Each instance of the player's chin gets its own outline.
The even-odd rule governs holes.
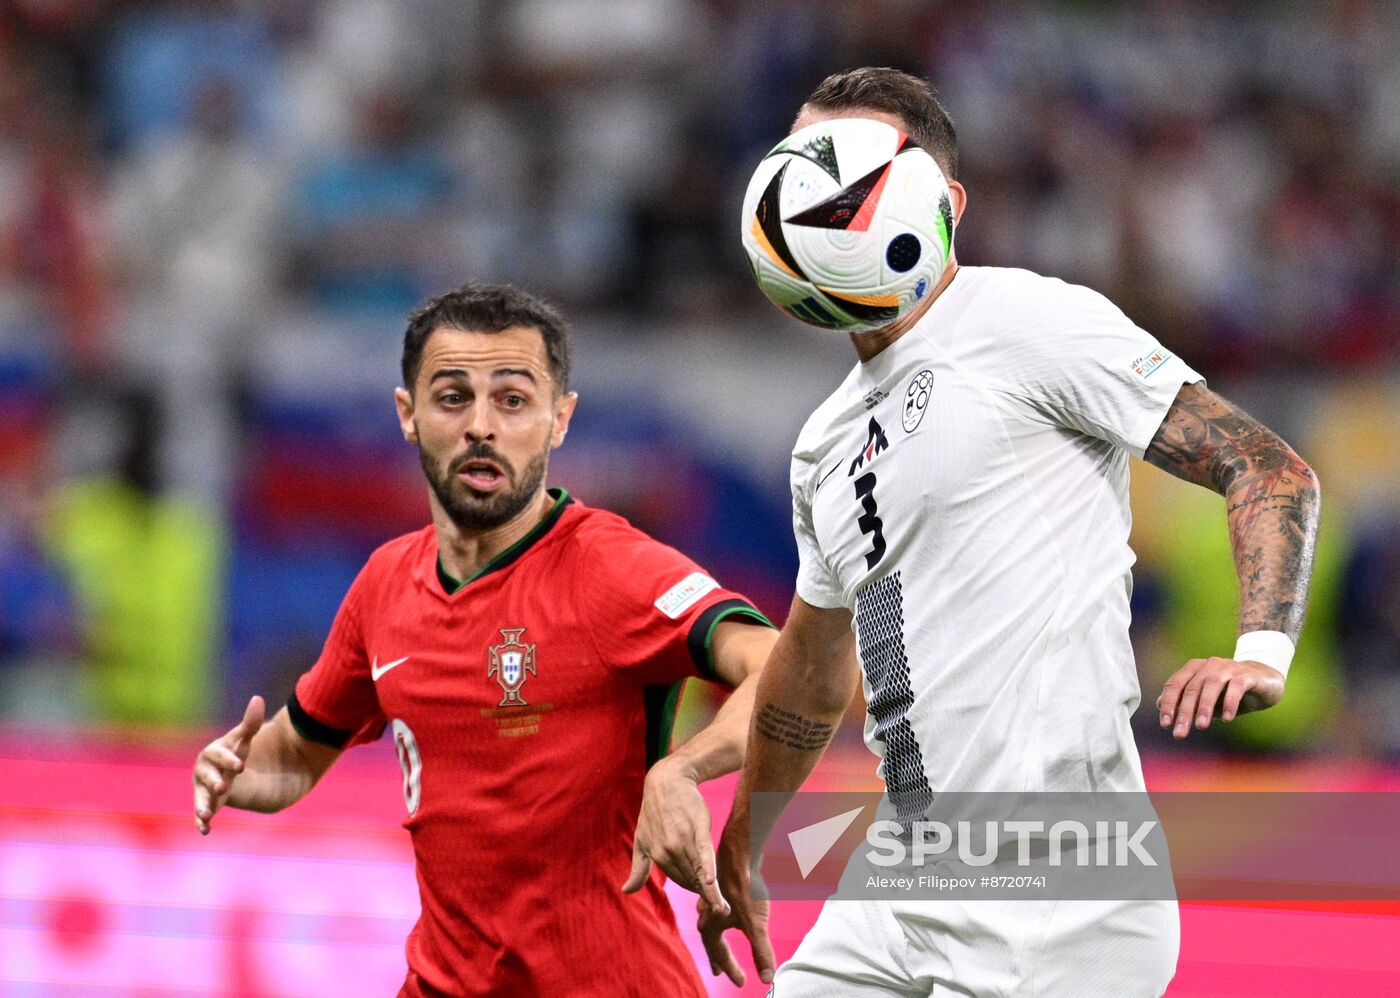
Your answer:
[[[508,482],[503,478],[488,486],[479,486],[461,482],[460,498],[468,504],[484,510],[496,506],[503,505],[510,494]]]
[[[515,493],[504,478],[501,483],[488,490],[477,489],[462,483],[458,491],[456,508],[479,529],[489,529],[505,522],[518,510],[514,499]]]

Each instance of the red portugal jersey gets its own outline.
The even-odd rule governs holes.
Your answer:
[[[722,588],[690,560],[606,511],[588,508],[553,490],[557,502],[542,523],[462,585],[444,576],[432,527],[390,541],[373,554],[343,601],[319,661],[299,681],[288,706],[292,721],[302,736],[336,747],[373,739],[388,725],[404,772],[405,826],[413,838],[422,912],[408,940],[405,995],[492,995],[703,996],[705,990],[679,934],[657,869],[641,893],[623,896],[645,772],[666,747],[682,680],[695,675],[714,679],[709,642],[717,623],[728,616],[768,624],[746,600]]]

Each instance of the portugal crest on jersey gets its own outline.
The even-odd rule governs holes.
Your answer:
[[[489,647],[489,660],[488,677],[495,677],[503,690],[504,696],[499,706],[524,706],[527,702],[519,692],[528,675],[536,674],[535,645],[525,645],[521,639],[526,628],[510,629],[504,628],[500,630],[504,641],[500,644]]]

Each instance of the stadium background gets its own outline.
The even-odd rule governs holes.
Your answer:
[[[1139,737],[1153,788],[1396,790],[1400,771],[1400,7],[1384,2],[919,3],[896,0],[316,0],[8,0],[0,19],[0,994],[386,994],[402,975],[402,940],[417,910],[393,752],[382,745],[352,753],[308,800],[278,818],[225,814],[205,841],[187,816],[189,759],[257,691],[278,703],[314,655],[355,569],[378,542],[425,521],[415,456],[399,440],[391,405],[404,314],[425,296],[468,279],[513,281],[557,300],[574,321],[580,413],[551,479],[676,544],[779,616],[792,590],[785,456],[803,418],[850,366],[847,344],[784,319],[751,287],[737,243],[737,206],[747,174],[823,74],[859,64],[890,64],[932,76],[958,125],[970,207],[957,241],[962,262],[1023,266],[1096,287],[1293,443],[1319,469],[1327,502],[1309,625],[1282,708],[1174,746],[1144,714]],[[1177,995],[1392,994],[1400,979],[1395,908],[1187,906]],[[1220,501],[1135,462],[1135,637],[1147,703],[1183,658],[1230,650],[1235,588]],[[869,785],[871,763],[850,724],[822,771],[826,786]],[[777,923],[780,955],[814,913],[794,904]],[[704,689],[688,694],[686,724],[703,715]]]

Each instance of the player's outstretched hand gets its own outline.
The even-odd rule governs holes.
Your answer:
[[[1216,715],[1227,723],[1240,713],[1265,709],[1278,703],[1283,696],[1284,678],[1276,669],[1258,662],[1213,657],[1206,659],[1193,659],[1168,679],[1157,701],[1160,726],[1171,730],[1176,739],[1185,739],[1190,732],[1193,720],[1196,729],[1205,730]]]
[[[723,972],[736,986],[743,986],[746,978],[724,937],[724,932],[731,928],[739,928],[749,939],[755,966],[763,983],[771,984],[776,968],[776,961],[768,934],[769,902],[752,898],[746,827],[734,839],[744,839],[742,847],[731,847],[730,828],[727,828],[719,850],[718,871],[720,891],[729,902],[726,912],[716,912],[701,900],[697,906],[699,914],[698,927],[710,964],[711,973],[716,976]]]
[[[727,913],[728,908],[717,886],[715,854],[711,838],[711,818],[694,776],[682,764],[669,757],[655,764],[646,777],[640,815],[635,833],[630,875],[622,887],[623,893],[633,893],[643,888],[653,862],[671,879],[699,895],[702,906],[707,906],[717,913]]]
[[[213,816],[226,801],[234,781],[243,770],[253,738],[264,722],[265,704],[262,697],[253,695],[246,708],[242,720],[225,735],[208,744],[198,755],[193,771],[195,824],[201,834],[208,835]]]

